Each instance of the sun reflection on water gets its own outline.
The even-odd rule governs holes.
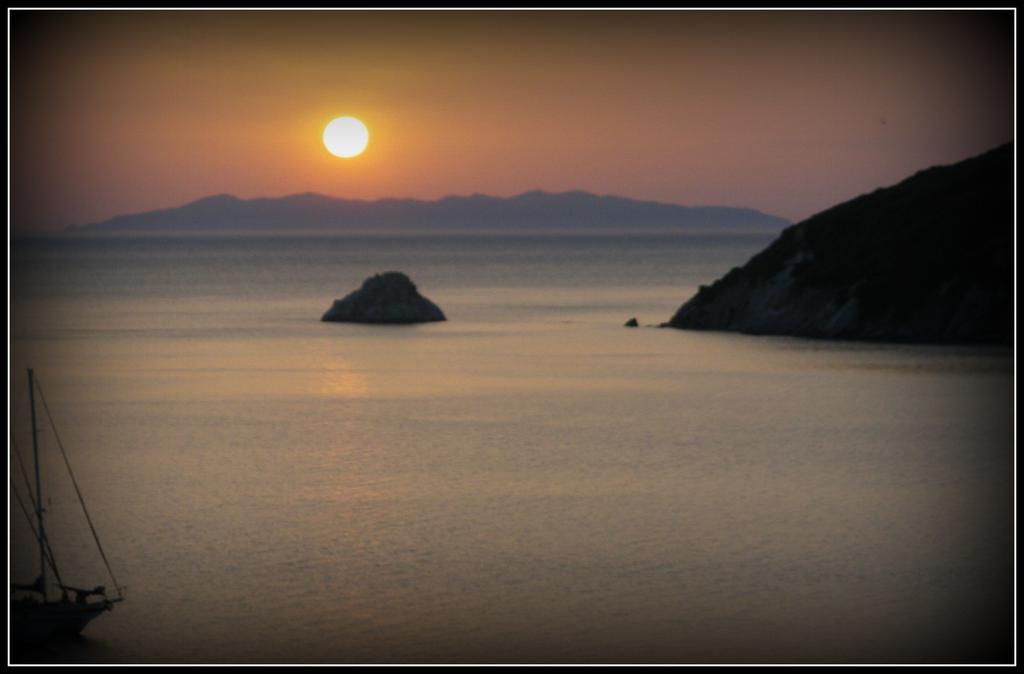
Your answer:
[[[367,377],[354,369],[351,363],[343,359],[332,357],[324,363],[320,380],[319,394],[327,397],[348,398],[366,398],[370,396],[370,387]]]

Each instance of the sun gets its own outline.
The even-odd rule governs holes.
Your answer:
[[[333,155],[344,158],[352,158],[362,153],[368,144],[369,134],[365,125],[357,117],[343,116],[334,119],[328,123],[323,132],[323,142],[327,150]]]

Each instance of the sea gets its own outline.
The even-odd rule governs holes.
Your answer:
[[[1014,352],[1003,348],[826,341],[658,328],[694,293],[768,245],[771,235],[619,231],[375,232],[345,234],[61,235],[12,239],[9,251],[9,576],[30,583],[39,572],[38,547],[17,499],[28,500],[18,458],[32,471],[27,368],[38,378],[39,452],[47,530],[65,585],[123,587],[125,599],[75,637],[31,648],[8,644],[13,662],[122,663],[668,663],[881,663],[1010,662],[1014,659],[1015,521]],[[379,326],[320,322],[324,310],[376,272],[403,270],[449,319],[432,325]],[[106,571],[64,465],[63,446],[116,581]]]

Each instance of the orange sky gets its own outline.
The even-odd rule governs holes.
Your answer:
[[[430,197],[477,192],[506,196],[533,189],[556,191],[575,189],[686,204],[747,206],[796,220],[929,165],[960,160],[1013,138],[1013,13],[1007,12],[342,12],[14,12],[10,15],[11,217],[14,230],[46,229],[176,205],[218,192],[253,198],[310,191],[348,198]],[[321,143],[321,129],[333,116],[356,115],[370,127],[370,147],[357,159],[330,156]]]

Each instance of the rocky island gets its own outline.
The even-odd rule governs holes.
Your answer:
[[[924,170],[898,184],[848,201],[785,229],[769,247],[709,286],[701,286],[697,294],[681,306],[665,327],[827,338],[910,342],[1011,344],[1013,336],[1014,232],[1014,163],[1012,143],[958,164]]]
[[[321,321],[366,323],[405,324],[425,322],[444,321],[446,317],[438,306],[420,294],[411,280],[403,273],[393,271],[375,275],[365,280],[360,288],[341,299],[335,300],[333,304],[322,317]]]

